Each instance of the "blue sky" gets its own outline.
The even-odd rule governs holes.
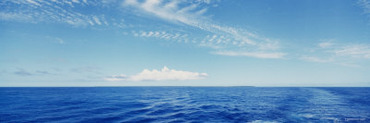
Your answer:
[[[91,0],[1,0],[0,7],[0,86],[370,86],[370,0],[315,0],[281,0],[277,1],[267,0],[195,0],[191,1],[181,0]]]

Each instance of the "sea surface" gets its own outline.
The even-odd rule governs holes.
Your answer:
[[[244,122],[258,123],[267,122],[338,122],[370,123],[370,88],[342,88],[290,87],[285,88],[281,87],[169,87],[39,87],[21,88],[11,87],[0,88],[0,123],[17,122],[63,122],[67,123],[78,122],[90,123],[95,122],[169,122],[177,123],[178,122]]]

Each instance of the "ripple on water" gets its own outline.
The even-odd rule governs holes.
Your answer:
[[[31,89],[11,89],[12,91],[6,89],[0,88],[0,98],[2,106],[0,108],[0,122],[68,122],[172,122],[249,122],[253,123],[266,122],[331,122],[335,120],[344,121],[348,118],[353,118],[349,120],[360,120],[366,122],[370,120],[370,104],[365,102],[370,102],[369,98],[370,88],[361,89],[311,88],[236,88],[231,87],[225,88],[189,88],[185,87],[181,88],[161,87],[135,87],[127,88],[122,88],[58,88],[48,89],[43,88]],[[4,96],[9,93],[13,96]]]

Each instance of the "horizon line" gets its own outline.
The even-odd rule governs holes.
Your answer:
[[[178,85],[172,86],[174,85],[166,86],[163,85],[159,86],[139,86],[135,85],[137,86],[0,86],[0,88],[69,88],[67,87],[74,88],[96,88],[113,87],[283,87],[281,88],[286,87],[308,87],[306,88],[313,87],[328,87],[347,88],[354,87],[358,88],[365,87],[365,88],[370,87],[370,86],[249,86],[245,85],[231,86],[197,86],[176,86]]]

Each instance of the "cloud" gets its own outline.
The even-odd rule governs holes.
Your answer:
[[[194,4],[192,4],[186,7],[180,8],[179,9],[179,4],[182,2],[178,0],[171,1],[167,3],[165,3],[160,0],[147,0],[143,2],[142,2],[135,0],[126,0],[123,5],[126,6],[131,6],[138,9],[143,11],[154,15],[163,19],[179,22],[189,25],[194,26],[198,23],[198,20],[195,18],[199,17],[191,12],[196,10],[198,5]]]
[[[37,72],[35,73],[47,75],[49,75],[53,74],[47,71],[37,70],[39,71],[35,71]]]
[[[109,81],[119,81],[128,80],[127,76],[123,74],[119,74],[121,75],[115,75],[105,78],[104,79],[104,80]]]
[[[126,0],[122,1],[116,0],[91,1],[81,0],[66,0],[62,1],[54,0],[49,1],[39,0],[5,0],[0,3],[0,7],[4,8],[0,13],[0,20],[7,21],[19,21],[29,23],[57,23],[66,24],[78,27],[92,26],[97,27],[107,26],[121,28],[128,28],[132,27],[139,28],[143,26],[141,25],[126,24],[122,16],[122,6],[130,10],[136,15],[140,16],[144,15],[158,18],[177,24],[181,26],[185,25],[191,28],[198,29],[205,33],[191,32],[180,29],[180,32],[168,31],[152,31],[154,30],[133,32],[134,36],[146,38],[156,38],[160,39],[186,43],[190,42],[197,46],[220,50],[220,49],[227,50],[231,49],[236,50],[248,49],[248,51],[259,52],[269,52],[277,50],[281,47],[278,41],[265,37],[248,30],[225,25],[214,22],[207,14],[209,7],[213,7],[215,2],[211,0],[197,0],[193,1],[177,0],[170,1],[156,0]],[[55,39],[61,44],[66,43],[61,39]],[[87,10],[93,9],[98,10],[105,10],[103,11],[96,11],[92,12]],[[132,13],[124,13],[127,14],[132,14]]]
[[[358,6],[359,5],[363,8],[363,12],[366,14],[370,14],[370,1],[366,0],[358,0],[357,4],[358,2]]]
[[[93,26],[108,25],[109,23],[105,18],[103,13],[99,14],[93,13],[88,13],[83,10],[89,9],[92,7],[97,9],[102,8],[105,4],[100,1],[91,1],[87,2],[75,0],[71,1],[63,0],[65,1],[54,0],[50,1],[38,0],[5,0],[0,3],[0,7],[5,9],[0,12],[0,20],[11,21],[17,21],[29,23],[61,23],[68,24],[74,26]],[[112,19],[111,23],[121,23],[113,20],[121,20],[121,18],[117,19]]]
[[[247,52],[241,51],[243,52],[229,51],[219,51],[215,52],[212,52],[213,54],[229,56],[246,56],[259,58],[263,58],[274,59],[282,58],[286,55],[284,53],[276,52]]]
[[[334,52],[336,55],[341,56],[348,56],[356,58],[362,58],[369,59],[370,57],[370,46],[364,45],[351,45],[347,46],[344,46],[336,49],[331,52]]]
[[[349,57],[358,58],[369,59],[370,57],[370,45],[364,44],[343,43],[335,43],[334,40],[330,40],[328,41],[324,41],[318,44],[319,48],[320,48],[321,52],[325,53],[329,53],[338,57],[345,57],[345,56]]]
[[[100,73],[100,68],[99,67],[89,66],[84,66],[82,67],[78,67],[70,69],[70,71],[78,73]]]
[[[19,69],[13,73],[16,75],[23,76],[30,76],[34,75],[34,74],[23,69]]]
[[[64,44],[66,42],[64,40],[60,38],[56,38],[56,39],[59,44]]]
[[[176,23],[180,23],[206,31],[208,33],[212,33],[212,35],[207,35],[206,38],[200,40],[199,46],[203,46],[215,49],[224,48],[244,48],[253,49],[256,51],[260,52],[268,50],[275,50],[280,48],[279,44],[277,41],[258,35],[247,30],[228,26],[218,24],[212,21],[211,19],[203,15],[208,11],[206,5],[201,4],[209,4],[212,2],[208,0],[198,0],[199,3],[195,2],[195,3],[178,0],[169,1],[153,0],[137,1],[139,0],[126,0],[123,4],[124,7],[130,7],[142,13],[145,13],[149,16],[153,16],[165,20]]]
[[[101,25],[102,24],[98,17],[94,16],[93,18],[96,24]]]
[[[303,60],[313,62],[326,63],[333,62],[334,59],[332,58],[326,59],[310,56],[304,56],[300,58]]]
[[[29,21],[29,22],[33,21],[32,16],[30,15],[19,13],[14,13],[10,12],[6,13],[4,12],[0,12],[0,19],[3,20],[10,21],[14,20],[21,21]]]
[[[16,75],[21,76],[27,76],[42,75],[55,75],[47,71],[43,70],[37,70],[33,72],[30,72],[24,69],[20,68],[19,68],[14,72],[12,72]]]
[[[328,48],[334,45],[332,44],[334,43],[328,42],[322,42],[317,45],[321,48]]]
[[[357,59],[358,60],[370,59],[370,45],[364,44],[344,43],[342,43],[334,42],[334,40],[330,40],[328,41],[324,41],[317,44],[317,47],[313,48],[311,55],[306,55],[299,58],[302,60],[311,62],[326,63],[330,63],[351,67],[358,67],[360,66],[356,64]]]
[[[368,21],[370,20],[370,1],[368,0],[358,0],[357,3],[357,5],[361,7],[363,10],[363,15],[367,17]]]
[[[111,76],[106,78],[105,79],[105,80],[110,81],[157,81],[176,80],[193,80],[202,79],[208,76],[208,74],[206,73],[202,73],[185,71],[170,69],[165,66],[160,70],[153,69],[153,70],[144,69],[143,71],[135,75],[129,76],[123,75],[125,74]]]
[[[165,31],[142,31],[138,32],[136,31],[132,31],[132,34],[136,37],[152,38],[152,37],[160,39],[175,41],[180,42],[185,42],[185,43],[189,42],[189,39],[188,34],[176,33],[172,33]]]

